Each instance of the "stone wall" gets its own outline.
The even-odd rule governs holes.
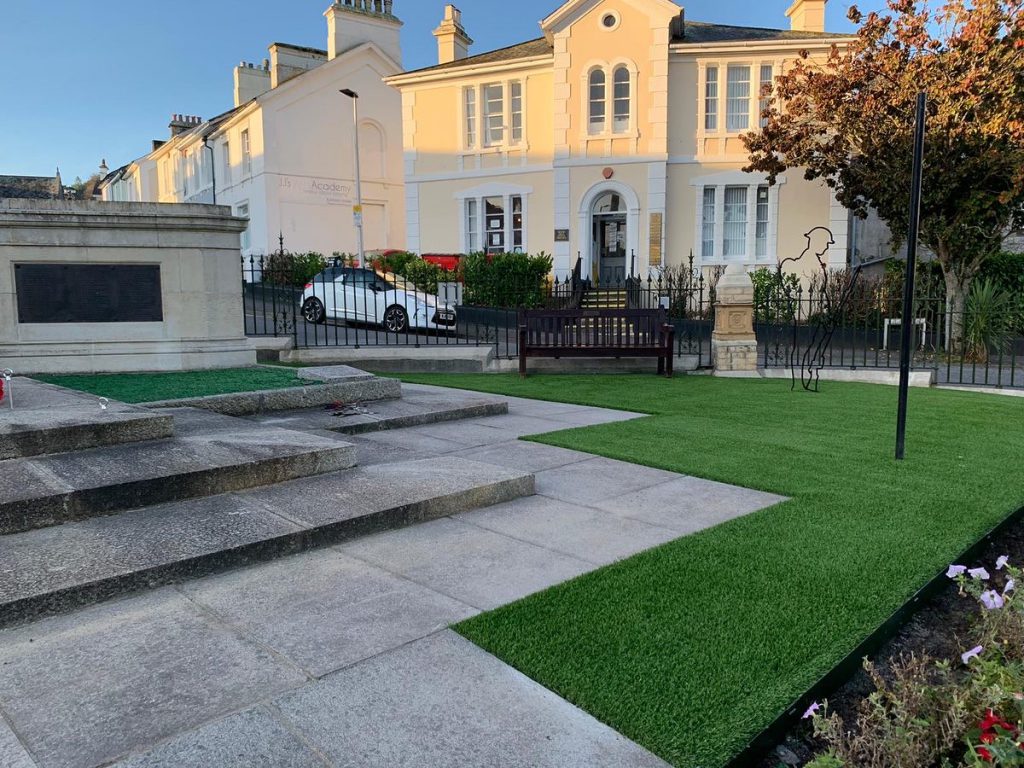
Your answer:
[[[240,234],[247,222],[233,218],[229,208],[201,205],[169,205],[134,203],[0,200],[0,367],[9,367],[20,373],[55,373],[151,370],[156,371],[220,368],[255,364],[255,355],[244,338],[240,267]],[[145,321],[104,321],[74,322],[61,315],[62,322],[47,322],[58,316],[62,302],[60,270],[54,270],[53,315],[47,318],[48,287],[33,289],[41,305],[33,306],[31,322],[20,322],[17,272],[19,264],[38,274],[40,265],[81,265],[150,265],[159,267],[159,293],[163,311]],[[94,290],[99,297],[108,287],[100,280]]]

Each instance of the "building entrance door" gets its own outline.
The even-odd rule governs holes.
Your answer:
[[[599,285],[605,287],[622,285],[629,275],[627,259],[627,215],[625,203],[617,193],[609,192],[600,196],[595,202],[592,212],[593,247],[594,271]]]

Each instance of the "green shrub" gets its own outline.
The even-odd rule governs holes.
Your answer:
[[[968,359],[981,363],[987,362],[990,353],[1003,351],[1011,339],[1012,319],[1011,315],[1012,301],[1010,294],[990,278],[974,281],[967,298],[964,322],[964,351]]]
[[[791,323],[796,316],[798,307],[798,298],[801,294],[799,277],[794,274],[784,274],[775,269],[760,267],[750,275],[754,288],[755,324],[768,324]]]
[[[470,305],[509,308],[529,308],[543,305],[548,293],[548,278],[553,265],[553,258],[545,253],[534,255],[515,253],[491,254],[477,253],[466,256],[462,261],[462,275],[464,282],[464,302]]]
[[[1001,253],[987,259],[980,272],[980,279],[992,279],[996,285],[1009,295],[1010,324],[1012,332],[1018,335],[1024,335],[1024,254],[1008,253]]]
[[[308,283],[327,266],[327,260],[322,253],[313,252],[294,254],[286,251],[271,254],[264,260],[263,273],[263,282],[269,284],[296,287],[303,287]]]

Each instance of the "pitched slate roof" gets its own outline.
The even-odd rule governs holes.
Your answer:
[[[0,175],[0,198],[41,199],[55,199],[57,190],[57,181],[55,177],[16,176]]]
[[[432,71],[441,71],[458,67],[495,63],[506,62],[546,55],[553,55],[554,46],[542,37],[514,45],[447,63],[409,71],[401,74],[408,74]]]
[[[781,41],[834,39],[851,37],[849,34],[825,33],[725,25],[686,20],[684,36],[675,35],[673,43],[694,44],[740,42]]]
[[[741,42],[815,40],[847,38],[847,34],[809,32],[751,27],[743,27],[691,21],[687,20],[685,24],[685,35],[673,37],[673,43],[690,44]],[[461,67],[513,61],[546,55],[553,55],[553,46],[546,38],[542,37],[514,45],[447,63],[409,71],[402,74],[413,74],[446,70]]]

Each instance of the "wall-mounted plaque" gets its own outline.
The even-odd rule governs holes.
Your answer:
[[[555,229],[554,242],[570,242],[570,233],[569,229]]]
[[[662,249],[663,231],[663,213],[650,213],[649,241],[649,262],[652,267],[661,266],[663,257]]]
[[[15,274],[18,316],[19,323],[90,323],[159,322],[163,321],[160,265],[69,264],[15,264]]]

